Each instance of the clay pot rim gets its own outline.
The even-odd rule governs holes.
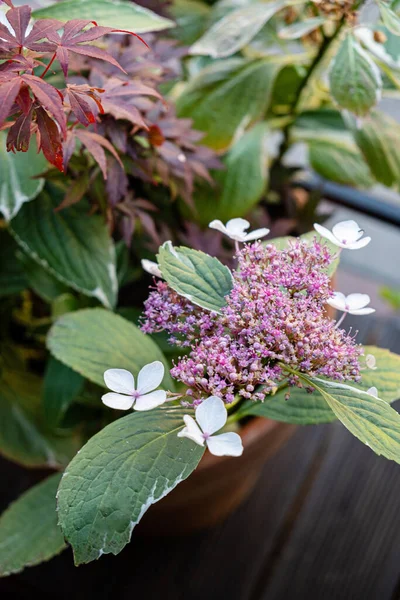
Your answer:
[[[244,448],[252,444],[264,435],[271,432],[283,423],[262,417],[253,417],[250,421],[240,428],[240,436],[241,436]],[[220,465],[224,463],[236,459],[233,457],[226,456],[220,457],[212,455],[207,449],[205,453],[197,467],[196,471],[201,471],[207,469],[216,465]]]

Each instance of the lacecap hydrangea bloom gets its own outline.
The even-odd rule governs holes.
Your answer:
[[[179,358],[171,369],[171,375],[186,386],[186,394],[191,405],[198,406],[206,396],[217,396],[229,405],[237,397],[261,401],[276,390],[280,383],[288,378],[284,365],[312,376],[323,376],[333,380],[358,382],[360,378],[359,357],[363,352],[352,336],[338,327],[326,312],[326,305],[333,295],[327,270],[333,259],[327,247],[315,239],[311,244],[300,240],[293,240],[286,249],[280,250],[271,244],[267,245],[257,242],[245,245],[236,255],[238,263],[237,270],[233,273],[234,285],[220,314],[202,309],[176,293],[163,281],[158,281],[146,302],[142,329],[146,334],[166,330],[170,335],[170,342],[188,350],[188,354]],[[289,376],[289,385],[302,385],[297,376]]]

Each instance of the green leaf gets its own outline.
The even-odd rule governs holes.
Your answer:
[[[379,2],[378,4],[382,20],[387,29],[392,33],[398,36],[400,35],[400,19],[398,15],[389,7],[389,5],[384,2]]]
[[[333,142],[318,141],[310,142],[308,146],[310,165],[317,173],[326,179],[335,182],[360,188],[367,188],[372,186],[374,182],[369,169],[360,151],[356,148],[353,149],[345,144],[338,143],[333,140]]]
[[[197,0],[174,0],[169,10],[177,24],[173,32],[174,39],[178,39],[182,44],[189,45],[195,42],[204,31],[208,22],[211,9],[208,5]]]
[[[370,108],[376,104],[380,98],[382,86],[382,82],[379,70],[369,55],[361,46],[352,34],[348,34],[343,40],[336,56],[332,62],[329,75],[331,94],[340,107],[347,109],[359,116],[363,116],[369,112]]]
[[[259,123],[247,132],[233,145],[225,159],[226,170],[217,172],[217,180],[221,185],[222,193],[217,202],[214,198],[214,204],[218,204],[218,215],[224,222],[232,218],[245,215],[257,204],[266,190],[269,175],[267,146],[269,134],[269,129],[267,123]]]
[[[57,297],[66,292],[68,288],[62,283],[54,277],[44,268],[28,255],[26,253],[19,251],[18,257],[23,266],[27,282],[26,287],[29,287],[44,300],[49,303],[56,299]]]
[[[229,13],[216,23],[191,47],[190,52],[193,54],[208,55],[214,58],[221,58],[228,57],[235,53],[252,40],[270,18],[277,12],[285,6],[285,0],[276,0],[265,3],[253,3],[247,6],[240,8]]]
[[[28,467],[39,467],[48,466],[53,468],[67,463],[77,450],[79,446],[80,440],[74,436],[61,436],[51,432],[45,426],[42,412],[40,379],[28,372],[7,370],[3,369],[0,384],[0,453],[11,460]]]
[[[368,118],[363,121],[360,126],[353,122],[353,135],[372,173],[377,181],[387,186],[395,186],[398,188],[400,184],[400,147],[398,141],[400,138],[400,126],[395,120],[379,111],[372,111]]]
[[[173,22],[147,9],[132,2],[124,0],[67,0],[55,3],[49,6],[33,11],[32,16],[36,19],[42,19],[46,18],[57,19],[64,21],[75,19],[94,20],[98,25],[103,26],[112,27],[118,29],[130,30],[136,33],[144,33],[152,31],[161,31],[174,26]]]
[[[205,309],[219,313],[222,307],[226,305],[225,297],[229,294],[233,286],[233,280],[231,272],[228,267],[224,266],[218,259],[203,252],[183,247],[174,248],[168,242],[159,248],[158,262],[164,278],[172,289],[195,304]]]
[[[28,255],[57,279],[86,295],[95,297],[107,307],[113,307],[116,301],[117,284],[114,246],[102,217],[98,215],[88,215],[86,203],[80,203],[58,212],[54,211],[59,202],[59,195],[56,188],[52,187],[43,191],[35,201],[24,205],[10,224],[10,228],[17,242]]]
[[[387,350],[373,346],[364,346],[364,352],[365,356],[371,354],[375,356],[376,360],[376,369],[366,369],[362,371],[360,387],[365,390],[375,386],[378,389],[379,397],[389,403],[393,402],[400,399],[400,356]],[[365,366],[364,360],[360,360],[361,365]]]
[[[388,403],[365,392],[348,385],[335,382],[330,382],[317,378],[309,378],[302,375],[299,377],[308,385],[312,386],[321,394],[337,417],[352,434],[369,447],[376,453],[400,464],[400,416]]]
[[[6,296],[16,294],[22,291],[28,287],[28,282],[21,264],[16,255],[19,247],[9,233],[4,229],[0,229],[0,298]]]
[[[56,502],[56,493],[62,474],[54,474],[32,488],[22,495],[6,509],[0,518],[0,576],[5,576],[22,571],[26,567],[33,566],[48,560],[61,552],[66,546],[62,533],[57,523]]]
[[[250,401],[245,402],[238,411],[238,418],[249,416],[258,416],[300,425],[326,423],[336,420],[335,414],[329,406],[321,393],[317,390],[310,394],[304,389],[293,387],[280,390],[273,396],[268,396],[263,403]],[[383,349],[372,346],[364,346],[364,355],[373,354],[376,359],[376,370],[365,369],[365,357],[360,357],[360,364],[363,369],[361,381],[358,387],[365,392],[372,387],[377,387],[380,398],[388,404],[400,399],[400,356]],[[285,401],[285,395],[290,390],[290,398]]]
[[[283,62],[276,58],[251,60],[234,58],[224,61],[220,61],[205,68],[187,84],[177,102],[177,109],[180,117],[188,117],[194,120],[194,127],[206,133],[203,143],[217,150],[225,150],[231,143],[235,136],[262,117],[268,108],[275,78],[283,66]]]
[[[51,356],[48,361],[43,384],[43,402],[45,419],[50,426],[55,427],[60,423],[67,409],[77,396],[82,392],[84,384],[84,378],[78,373]]]
[[[150,337],[143,334],[136,326],[120,316],[100,308],[81,310],[66,314],[58,319],[49,332],[47,343],[49,350],[60,361],[93,382],[104,388],[104,371],[110,368],[123,368],[129,370],[136,376],[139,370],[145,365],[156,360],[162,361],[167,367],[163,383],[167,389],[173,389],[173,382],[168,371],[168,366],[160,350]]]
[[[316,391],[310,394],[304,389],[294,387],[281,390],[272,396],[268,396],[263,402],[246,401],[238,411],[238,417],[241,418],[248,416],[258,416],[278,421],[301,425],[328,423],[335,421],[336,417],[322,396]],[[290,391],[290,396],[288,400],[285,399],[286,394]]]
[[[43,187],[44,183],[44,179],[33,179],[46,169],[47,162],[43,155],[38,153],[35,144],[31,144],[28,152],[17,152],[16,154],[6,151],[6,133],[0,131],[0,211],[7,221],[13,218],[18,212],[23,204],[31,200],[36,197]]]
[[[314,17],[306,20],[294,23],[279,30],[278,34],[279,38],[287,40],[298,39],[308,34],[316,29],[325,23],[325,17]]]
[[[91,439],[69,465],[59,487],[58,498],[59,521],[67,541],[72,545],[76,564],[87,563],[107,553],[118,554],[130,540],[133,529],[150,506],[166,495],[183,480],[187,478],[197,466],[204,452],[204,448],[184,438],[178,438],[177,434],[183,425],[182,417],[186,411],[182,409],[161,408],[146,412],[131,414],[110,424]]]

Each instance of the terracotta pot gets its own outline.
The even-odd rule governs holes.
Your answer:
[[[212,526],[226,518],[248,496],[257,480],[265,462],[294,432],[296,426],[261,418],[255,418],[248,422],[240,431],[245,451],[241,457],[215,457],[207,451],[194,472],[161,501],[152,506],[143,518],[138,528],[142,533],[158,535],[172,535],[189,533]]]

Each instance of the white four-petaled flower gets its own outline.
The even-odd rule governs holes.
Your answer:
[[[315,230],[323,237],[324,237],[340,248],[355,249],[359,249],[364,247],[371,241],[371,237],[363,237],[364,232],[354,220],[349,220],[338,223],[332,227],[332,231],[316,223],[314,225]]]
[[[329,305],[338,310],[354,315],[364,315],[374,313],[375,309],[366,307],[370,302],[370,298],[367,294],[355,293],[350,294],[347,296],[340,292],[334,292],[334,296],[327,301]]]
[[[374,370],[376,370],[377,369],[376,364],[376,359],[374,355],[370,354],[368,354],[365,359],[366,365],[369,369]]]
[[[132,408],[139,411],[144,411],[149,410],[163,404],[166,400],[166,392],[163,390],[155,390],[161,383],[164,376],[164,365],[159,361],[155,361],[144,366],[139,372],[137,380],[137,387],[135,387],[135,380],[133,375],[128,371],[124,369],[109,369],[104,372],[104,379],[106,386],[113,391],[102,396],[102,400],[105,405],[112,408],[122,410],[128,410]]]
[[[143,259],[142,258],[141,263],[143,270],[150,274],[160,278],[162,278],[162,274],[157,263],[153,261],[151,261],[147,259]]]
[[[217,435],[212,435],[224,426],[227,420],[227,410],[222,400],[214,395],[205,400],[196,408],[195,415],[195,419],[187,414],[184,417],[185,428],[178,433],[178,437],[187,437],[201,446],[206,445],[211,453],[217,456],[240,456],[243,451],[243,447],[241,439],[237,433],[229,432]]]
[[[250,227],[250,223],[246,220],[241,218],[233,218],[228,221],[225,226],[220,220],[214,220],[209,223],[209,227],[218,230],[237,242],[245,242],[261,238],[267,235],[270,230],[266,228],[258,229],[248,233],[245,231]]]

